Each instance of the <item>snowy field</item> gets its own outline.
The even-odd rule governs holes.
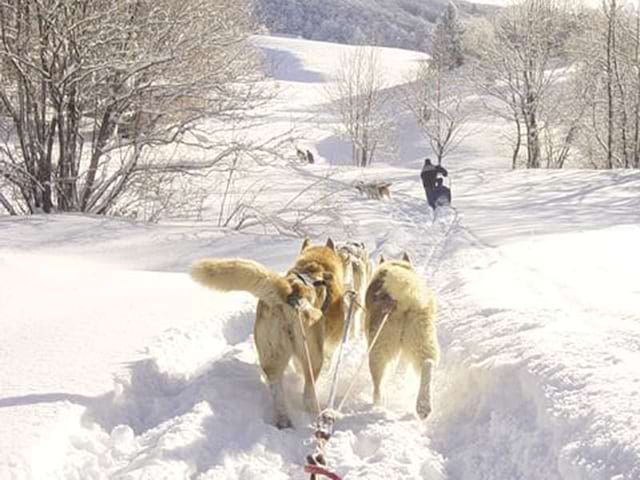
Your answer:
[[[342,222],[315,239],[363,240],[375,256],[409,253],[437,295],[439,306],[438,333],[443,354],[435,378],[434,411],[424,424],[413,415],[417,382],[402,369],[389,379],[387,406],[373,408],[368,370],[356,372],[365,348],[361,340],[348,345],[344,377],[357,376],[355,391],[338,422],[327,452],[331,465],[344,479],[507,480],[639,480],[640,476],[640,289],[637,279],[640,238],[640,171],[509,171],[509,153],[499,140],[506,125],[478,116],[475,132],[448,161],[458,219],[450,212],[433,226],[418,176],[426,147],[410,123],[401,129],[399,158],[361,172],[349,167],[334,168],[348,157],[349,147],[336,137],[321,94],[341,52],[351,47],[291,39],[261,37],[257,42],[276,63],[274,74],[281,86],[281,96],[271,112],[274,130],[299,125],[319,162],[298,175],[261,170],[277,183],[272,196],[294,194],[306,176],[330,174],[345,185],[357,178],[383,178],[393,182],[391,201],[363,200],[350,188],[331,198]],[[291,371],[286,378],[295,429],[281,431],[270,425],[271,399],[260,377],[252,334],[256,300],[245,294],[218,294],[197,286],[186,274],[192,261],[203,256],[241,256],[259,260],[275,270],[287,270],[302,240],[275,235],[226,232],[207,223],[144,224],[121,219],[71,215],[18,217],[0,217],[0,360],[0,480],[9,479],[271,479],[303,479],[304,456],[310,451],[310,418],[302,411],[299,379]],[[382,59],[399,84],[421,54],[385,48]],[[318,382],[322,399],[328,395],[328,368]]]
[[[471,3],[486,4],[486,5],[507,6],[513,3],[511,0],[466,0]],[[602,3],[597,0],[577,0],[576,4],[586,6],[592,8],[597,8],[601,7]]]

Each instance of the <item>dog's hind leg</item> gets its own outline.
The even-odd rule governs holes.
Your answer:
[[[416,411],[420,419],[426,419],[432,411],[431,391],[432,375],[434,364],[433,360],[430,359],[423,362],[420,375],[420,386],[416,404]]]
[[[293,425],[288,415],[282,378],[282,376],[272,383],[269,383],[269,388],[272,396],[274,407],[274,423],[278,429],[293,428]]]
[[[374,347],[369,356],[369,366],[374,388],[373,393],[373,401],[375,405],[379,405],[383,403],[383,399],[381,390],[381,386],[387,362],[386,355],[381,350]]]
[[[374,404],[379,405],[383,403],[384,399],[382,391],[382,384],[385,371],[387,366],[397,355],[400,349],[400,337],[396,326],[393,325],[393,318],[389,318],[387,322],[383,327],[369,355],[369,366],[374,388],[373,395]],[[370,345],[384,317],[383,311],[376,315],[372,315],[368,322],[368,330],[367,334],[369,345]]]
[[[268,386],[273,399],[274,417],[275,425],[280,429],[293,427],[288,415],[283,383],[284,372],[291,358],[293,351],[291,338],[287,335],[285,318],[277,318],[280,313],[259,301],[254,332],[254,336],[260,364],[266,377]]]
[[[439,349],[433,321],[434,316],[433,305],[426,310],[414,313],[409,317],[411,321],[407,323],[403,338],[403,346],[404,354],[408,356],[415,370],[420,376],[420,384],[416,404],[416,411],[419,418],[426,419],[432,411],[432,400],[431,391],[433,371],[439,354]]]

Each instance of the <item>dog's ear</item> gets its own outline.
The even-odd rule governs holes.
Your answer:
[[[384,263],[386,260],[384,256],[384,255],[380,254],[378,263],[379,265]]]
[[[402,257],[402,260],[408,262],[410,264],[411,264],[411,260],[409,256],[405,251]]]
[[[336,249],[335,245],[333,241],[330,237],[327,239],[326,246],[327,247],[331,249],[331,250],[335,252],[336,250]]]
[[[300,252],[301,252],[308,248],[311,244],[311,242],[309,238],[307,237],[306,236],[302,244]]]

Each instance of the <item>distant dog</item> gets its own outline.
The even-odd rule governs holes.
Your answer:
[[[432,411],[431,396],[431,382],[433,370],[439,355],[439,348],[436,334],[435,321],[436,310],[434,297],[423,280],[415,271],[408,257],[405,253],[402,261],[384,261],[383,256],[367,289],[365,303],[365,331],[370,346],[385,316],[389,315],[369,355],[369,365],[374,387],[374,403],[379,404],[382,399],[381,385],[386,368],[390,362],[400,354],[401,358],[409,362],[420,375],[420,386],[416,406],[417,415],[424,420]]]
[[[391,198],[390,189],[391,183],[387,182],[383,182],[377,186],[378,188],[379,196],[381,199],[384,198],[390,199]]]
[[[356,189],[361,195],[365,195],[367,198],[376,199],[381,199],[385,198],[390,199],[391,196],[390,191],[391,182],[379,181],[366,183],[362,181],[359,181],[354,184]]]
[[[283,386],[283,375],[292,357],[303,367],[305,380],[303,403],[308,411],[318,413],[313,394],[314,383],[320,373],[325,352],[333,350],[341,338],[344,322],[343,294],[343,266],[332,240],[328,239],[326,246],[314,246],[306,239],[293,266],[284,276],[271,271],[255,261],[238,259],[201,259],[193,265],[191,273],[194,279],[205,286],[223,291],[240,290],[247,291],[258,298],[254,335],[260,364],[273,397],[275,416],[275,423],[278,428],[287,428],[292,426],[287,410]],[[312,373],[309,368],[303,341],[305,335],[308,342]],[[304,317],[304,333],[300,329],[298,314]]]
[[[353,327],[351,331],[355,334],[359,334],[363,329],[361,319],[363,312],[360,307],[364,305],[364,299],[367,286],[372,274],[372,267],[366,247],[362,242],[348,241],[338,246],[338,253],[343,265],[343,269],[345,273],[345,286],[353,289],[356,295],[355,299],[357,303],[354,307]]]

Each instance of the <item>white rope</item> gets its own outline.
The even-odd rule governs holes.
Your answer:
[[[333,410],[337,388],[336,389],[337,383],[338,375],[343,355],[345,345],[347,341],[353,317],[356,293],[356,292],[352,289],[345,293],[351,297],[347,317],[344,325],[341,343],[339,349],[330,389],[329,399],[327,407],[328,410]]]
[[[439,248],[444,245],[451,234],[453,228],[458,222],[458,211],[453,207],[449,207],[453,212],[453,219],[449,225],[441,238],[435,244],[431,250],[426,262],[424,262],[422,267],[425,273],[426,273],[429,266]]]
[[[303,344],[306,358],[309,375],[311,379],[312,389],[316,406],[316,410],[318,413],[321,412],[320,404],[315,384],[315,380],[308,343],[303,324],[302,315],[300,311],[298,311],[298,319],[301,332],[303,340]]]
[[[371,343],[368,348],[367,353],[362,359],[352,378],[350,383],[342,399],[336,410],[338,412],[340,412],[354,385],[357,377],[369,355],[376,343],[381,332],[383,327],[388,319],[393,309],[390,309],[385,315],[382,320]]]
[[[458,224],[459,220],[459,215],[457,211],[454,207],[449,207],[454,213],[453,219],[448,226],[447,229],[442,237],[434,246],[427,260],[423,265],[423,269],[426,274],[430,264],[434,257],[436,252],[440,247],[444,247],[452,232],[454,227]],[[431,276],[434,276],[438,269],[431,273]]]

